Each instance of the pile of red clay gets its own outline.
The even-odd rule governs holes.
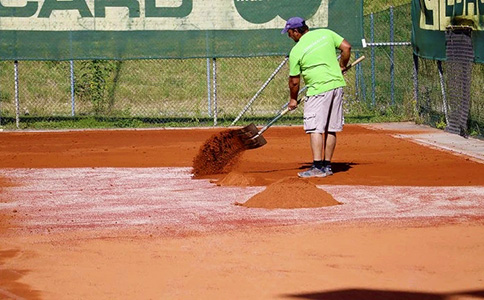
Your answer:
[[[244,203],[236,203],[236,205],[252,208],[261,208],[274,209],[281,208],[285,209],[304,208],[324,207],[342,204],[337,201],[328,193],[320,189],[315,185],[303,179],[300,179],[296,177],[286,177],[270,185],[263,191],[257,194]]]
[[[257,180],[253,177],[249,177],[240,172],[234,171],[232,171],[229,173],[223,178],[217,181],[213,182],[214,183],[218,186],[248,186],[255,185]]]
[[[199,151],[193,162],[193,173],[194,177],[217,174],[228,173],[237,162],[240,156],[245,149],[244,145],[237,134],[237,130],[226,130],[215,134],[211,137],[201,146]]]

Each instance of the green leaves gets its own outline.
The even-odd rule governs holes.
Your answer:
[[[120,62],[103,60],[93,60],[91,61],[82,61],[75,82],[75,94],[82,100],[86,100],[91,102],[93,106],[96,115],[106,112],[110,105],[110,92],[113,82],[112,78],[117,65]]]

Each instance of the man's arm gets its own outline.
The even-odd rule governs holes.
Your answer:
[[[296,75],[298,76],[291,76],[290,75],[289,80],[290,100],[288,106],[289,110],[293,110],[297,108],[298,105],[297,100],[299,90],[300,86],[300,75]]]
[[[341,51],[341,56],[339,62],[341,70],[344,71],[350,59],[351,51],[351,45],[348,41],[344,39],[340,45],[339,48]]]

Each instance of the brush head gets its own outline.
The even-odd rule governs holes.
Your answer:
[[[245,149],[255,149],[261,147],[267,143],[267,142],[264,137],[260,134],[259,135],[259,131],[256,126],[252,123],[240,129],[235,130],[237,135],[238,135],[241,142],[244,145]]]

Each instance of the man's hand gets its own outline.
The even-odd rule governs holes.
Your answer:
[[[300,84],[300,75],[296,75],[298,76],[291,76],[290,75],[289,80],[290,100],[288,106],[288,110],[293,110],[297,108],[298,104],[296,98],[297,100]]]
[[[290,99],[288,106],[289,111],[295,110],[298,106],[298,103],[296,99]]]

